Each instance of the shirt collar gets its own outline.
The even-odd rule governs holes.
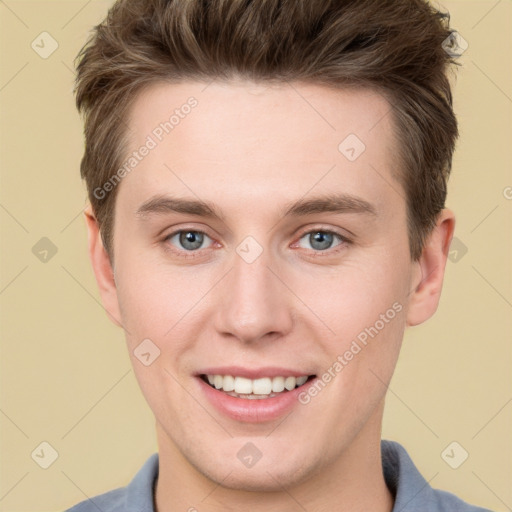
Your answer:
[[[404,447],[395,441],[381,440],[381,446],[383,473],[386,484],[393,495],[395,500],[394,506],[392,512],[411,512],[419,510],[431,511],[436,510],[432,508],[433,503],[433,490],[415,466]]]

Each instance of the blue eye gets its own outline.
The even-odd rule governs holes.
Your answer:
[[[325,251],[332,248],[333,241],[337,238],[341,241],[333,247],[340,245],[344,242],[348,242],[348,240],[342,236],[336,233],[328,231],[322,230],[314,230],[316,231],[311,231],[302,236],[300,240],[306,239],[309,244],[310,244],[310,248],[316,251]]]
[[[209,248],[207,240],[210,240],[210,246],[213,241],[207,234],[201,231],[190,229],[182,229],[169,234],[163,240],[167,249],[180,256],[186,258],[193,258],[201,256],[201,249]],[[350,240],[338,233],[327,230],[317,229],[304,233],[302,237],[293,245],[313,251],[315,256],[326,255],[332,255],[351,243]]]
[[[173,239],[177,238],[180,247],[177,247],[183,249],[187,251],[195,251],[201,248],[206,236],[206,238],[210,238],[204,233],[199,231],[189,230],[183,230],[172,233],[165,238],[165,241],[168,241],[172,243]]]

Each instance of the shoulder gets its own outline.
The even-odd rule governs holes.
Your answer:
[[[387,486],[395,496],[395,504],[392,512],[415,512],[419,510],[426,512],[491,512],[493,511],[469,504],[453,494],[445,491],[432,488],[419,472],[404,447],[395,441],[381,440],[381,447],[383,472]]]
[[[154,503],[154,486],[158,476],[158,466],[159,460],[158,453],[153,453],[139,470],[130,483],[125,487],[121,487],[87,499],[66,510],[67,512],[154,512],[153,501]]]
[[[468,503],[451,493],[433,488],[433,510],[441,512],[492,512],[492,511]]]
[[[126,487],[122,487],[83,501],[68,509],[66,512],[98,512],[99,509],[103,512],[121,512],[124,508],[126,501],[126,496],[127,492]]]

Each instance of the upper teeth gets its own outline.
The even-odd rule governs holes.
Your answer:
[[[233,391],[240,394],[257,394],[264,395],[272,393],[282,392],[284,389],[293,390],[296,386],[300,386],[304,384],[309,376],[289,377],[284,377],[280,376],[272,378],[267,377],[256,379],[250,379],[238,376],[234,377],[230,375],[207,375],[208,382],[216,388],[228,392]]]

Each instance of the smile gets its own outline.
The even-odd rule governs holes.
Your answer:
[[[315,377],[306,375],[298,376],[286,376],[265,377],[253,379],[240,376],[213,374],[206,375],[200,377],[212,387],[229,395],[237,398],[248,399],[264,399],[276,397],[283,393],[293,390],[305,384],[309,379]]]

